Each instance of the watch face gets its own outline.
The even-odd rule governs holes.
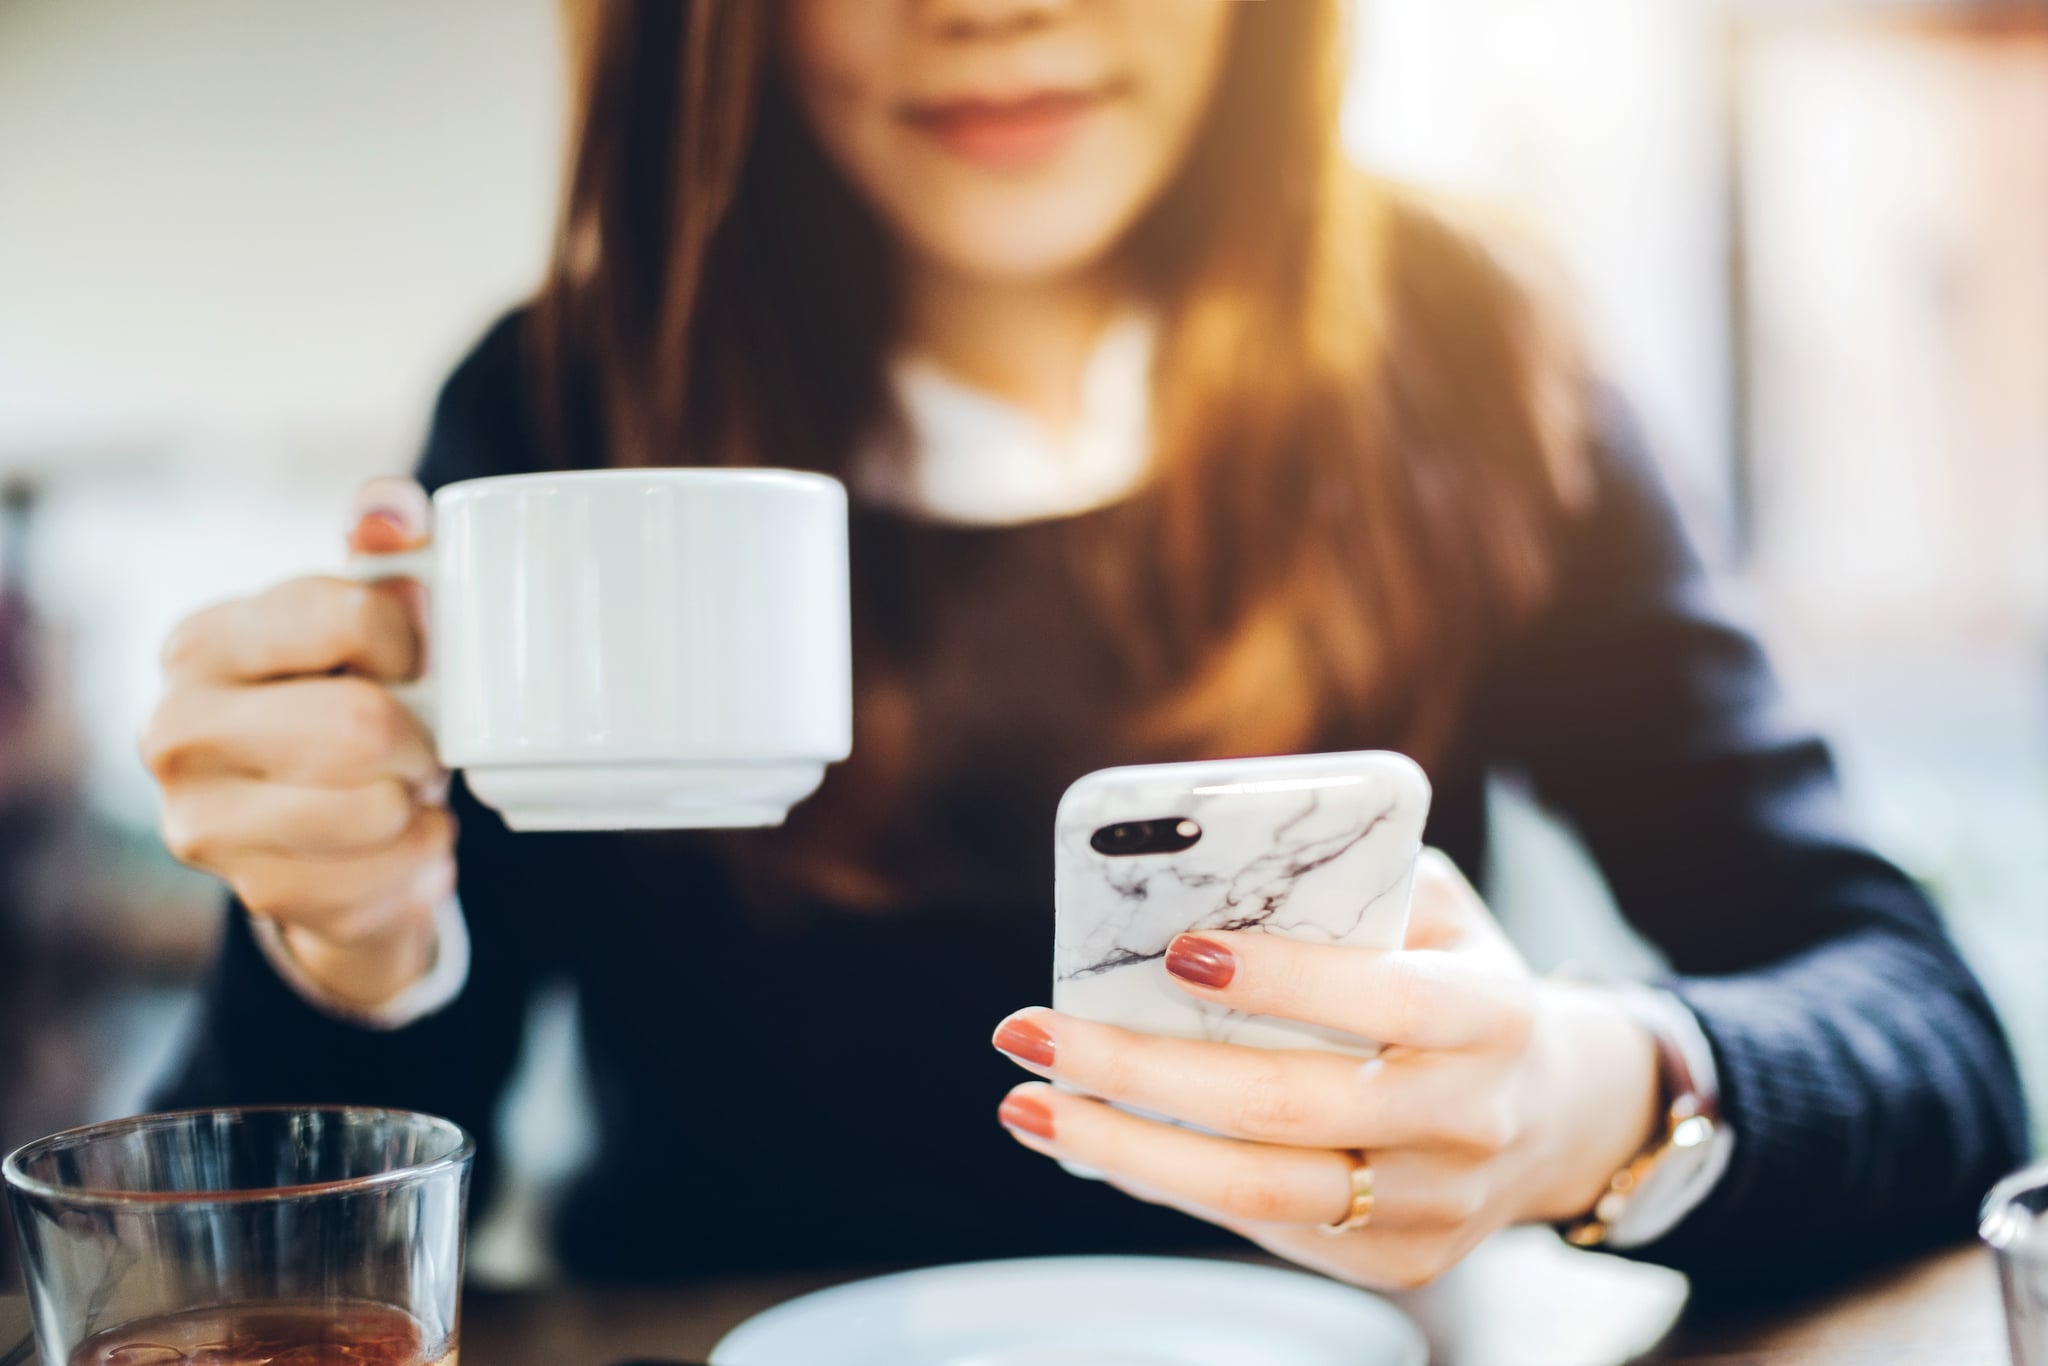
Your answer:
[[[1665,1235],[1704,1200],[1725,1169],[1734,1137],[1718,1119],[1718,1100],[1711,1049],[1689,1008],[1668,992],[1632,986],[1616,990],[1616,1000],[1651,1035],[1656,1048],[1660,1081],[1668,1107],[1664,1124],[1647,1149],[1614,1176],[1609,1189],[1585,1218],[1563,1228],[1563,1237],[1575,1246],[1629,1248]]]

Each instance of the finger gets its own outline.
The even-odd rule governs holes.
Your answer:
[[[1457,1049],[1489,1043],[1526,1029],[1530,1004],[1527,980],[1456,952],[1370,950],[1306,943],[1257,932],[1209,932],[1180,936],[1170,945],[1164,962],[1171,977],[1190,994],[1248,1014],[1282,1017],[1382,1042],[1427,1049]]]
[[[1125,1113],[1108,1104],[1033,1082],[1010,1092],[999,1114],[1017,1140],[1041,1153],[1088,1167],[1144,1200],[1170,1205],[1214,1223],[1314,1226],[1343,1221],[1352,1209],[1352,1167],[1349,1155],[1341,1151],[1256,1144],[1202,1133]],[[1374,1179],[1373,1226],[1389,1229],[1439,1226],[1471,1217],[1482,1189],[1470,1167],[1443,1156],[1393,1148],[1370,1153]]]
[[[190,617],[174,631],[162,654],[165,673],[175,680],[246,683],[349,670],[376,679],[398,681],[412,677],[418,668],[419,644],[412,617],[402,597],[375,587],[326,576],[295,579],[258,595],[209,608]]]
[[[364,853],[390,844],[402,837],[413,823],[416,807],[414,792],[393,778],[347,788],[311,787],[223,775],[181,788],[175,800],[166,803],[162,825],[163,841],[175,857],[195,867],[217,870],[236,858],[254,854],[315,857]]]
[[[1137,1182],[1109,1181],[1112,1186],[1140,1200],[1175,1209],[1229,1230],[1276,1256],[1340,1281],[1380,1291],[1413,1290],[1430,1283],[1467,1254],[1492,1227],[1475,1219],[1458,1228],[1432,1221],[1395,1224],[1380,1218],[1376,1207],[1374,1222],[1335,1239],[1313,1228],[1295,1224],[1263,1223],[1219,1217],[1194,1206],[1183,1205]]]
[[[1233,1230],[1274,1255],[1341,1281],[1380,1291],[1415,1290],[1429,1284],[1464,1258],[1493,1228],[1477,1221],[1455,1232],[1428,1225],[1411,1228],[1382,1227],[1375,1225],[1333,1239],[1297,1226],[1249,1225]]]
[[[1242,1139],[1312,1148],[1374,1148],[1436,1144],[1485,1146],[1493,1122],[1458,1058],[1426,1053],[1366,1061],[1333,1053],[1272,1050],[1149,1035],[1035,1008],[1010,1017],[996,1032],[994,1045],[1025,1066],[1082,1093]]]
[[[407,478],[381,477],[364,482],[355,499],[355,519],[348,538],[349,550],[357,554],[389,554],[418,548],[431,540],[431,502],[419,482]]]
[[[299,927],[340,943],[377,933],[404,918],[428,915],[453,892],[455,871],[453,856],[454,821],[446,810],[422,807],[400,840],[367,855],[336,859],[259,855],[239,862],[229,882],[250,914]]]
[[[443,773],[430,741],[416,719],[381,685],[355,677],[327,677],[270,683],[252,687],[191,687],[174,690],[161,706],[143,742],[143,758],[161,781],[211,775],[237,775],[308,786],[355,787],[392,777],[418,790],[431,790]]]

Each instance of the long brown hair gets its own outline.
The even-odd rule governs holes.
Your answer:
[[[1110,543],[1079,543],[1097,612],[1116,629],[1151,700],[1138,724],[1166,749],[1213,754],[1282,751],[1303,744],[1335,715],[1374,716],[1381,734],[1427,760],[1445,741],[1485,644],[1543,598],[1552,578],[1554,530],[1582,484],[1581,378],[1552,314],[1480,238],[1348,165],[1337,135],[1348,18],[1342,0],[1274,0],[1241,7],[1214,106],[1184,168],[1125,244],[1130,272],[1161,312],[1163,341],[1155,365],[1155,482]],[[882,362],[892,334],[893,289],[883,229],[812,143],[773,62],[775,6],[758,0],[571,0],[576,130],[557,247],[530,329],[539,407],[569,459],[618,464],[770,462],[840,472],[862,434],[887,416]],[[880,742],[878,721],[856,747]]]

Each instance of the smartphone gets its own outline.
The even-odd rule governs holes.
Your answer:
[[[1056,937],[1053,1006],[1063,1012],[1148,1033],[1284,1049],[1324,1049],[1370,1056],[1374,1042],[1304,1023],[1227,1011],[1177,987],[1163,966],[1167,946],[1181,933],[1207,930],[1252,931],[1322,944],[1392,949],[1401,946],[1430,797],[1429,782],[1413,760],[1390,752],[1358,752],[1110,769],[1081,778],[1065,793],[1056,818]]]

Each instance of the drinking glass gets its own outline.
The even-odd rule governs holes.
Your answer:
[[[1980,1234],[1995,1252],[2004,1299],[2014,1366],[2048,1366],[2048,1161],[2014,1174],[1994,1188],[1983,1204]]]
[[[456,1359],[465,1205],[474,1144],[460,1126],[431,1116],[388,1110],[333,1107],[265,1107],[142,1116],[71,1131],[22,1147],[0,1167],[12,1202],[39,1351],[45,1366],[232,1366],[248,1361],[297,1366],[452,1366]]]

